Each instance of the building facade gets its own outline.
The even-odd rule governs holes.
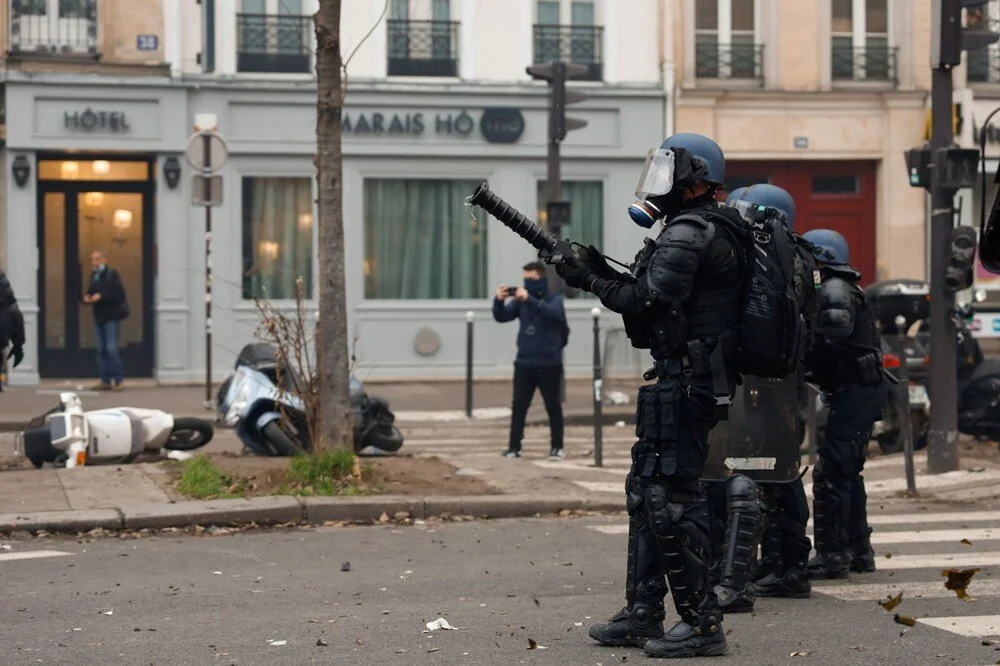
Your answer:
[[[126,374],[168,381],[199,381],[205,374],[205,209],[195,204],[186,152],[196,114],[214,113],[229,154],[222,168],[222,202],[212,212],[213,375],[221,378],[261,321],[256,298],[291,309],[300,276],[311,299],[318,270],[315,227],[315,98],[313,14],[317,0],[181,0],[147,4],[141,14],[156,17],[155,25],[131,26],[116,2],[83,2],[90,13],[79,21],[84,39],[81,55],[40,17],[67,22],[65,7],[52,0],[7,19],[11,38],[30,23],[46,40],[27,57],[36,67],[5,76],[6,134],[7,199],[6,264],[29,324],[29,349],[11,381],[31,384],[47,377],[94,376],[93,328],[78,298],[89,270],[86,256],[101,247],[124,276],[133,315],[122,324]],[[544,222],[548,86],[527,76],[526,66],[558,58],[585,66],[584,76],[572,85],[589,95],[570,114],[588,121],[562,143],[563,198],[572,203],[569,234],[628,260],[643,238],[624,213],[647,150],[670,131],[672,78],[665,44],[672,20],[668,1],[642,0],[623,8],[612,2],[518,0],[500,3],[426,0],[380,2],[345,1],[341,41],[347,65],[347,91],[343,120],[345,255],[350,332],[361,375],[374,378],[460,376],[464,369],[466,312],[475,314],[476,375],[508,376],[514,353],[515,327],[495,325],[488,312],[496,284],[520,282],[521,265],[535,256],[529,245],[463,201],[481,179],[521,210]],[[578,298],[567,305],[573,333],[566,354],[569,374],[589,371],[591,298]],[[108,61],[128,47],[138,56],[128,67],[109,69]]]

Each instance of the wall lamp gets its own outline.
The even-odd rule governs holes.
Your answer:
[[[163,173],[168,186],[171,189],[175,189],[179,182],[181,173],[181,167],[179,161],[176,157],[172,156],[165,159],[163,169]]]
[[[18,187],[23,187],[27,184],[31,169],[30,164],[26,156],[22,154],[16,156],[12,164],[12,171],[15,182]]]

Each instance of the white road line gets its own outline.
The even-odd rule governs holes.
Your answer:
[[[979,511],[977,512],[951,512],[929,513],[883,514],[868,517],[869,525],[917,524],[938,522],[943,523],[953,523],[957,525],[968,523],[994,521],[1000,523],[1000,511]]]
[[[582,481],[573,479],[573,483],[591,492],[614,494],[621,496],[624,502],[624,486],[622,482],[612,483],[614,482],[600,482]]]
[[[965,569],[975,567],[996,566],[1000,565],[1000,552],[995,551],[979,553],[957,552],[911,555],[892,553],[891,558],[887,558],[880,554],[876,559],[876,565],[879,570],[888,570],[931,569],[948,568]]]
[[[586,527],[591,530],[604,534],[611,535],[616,535],[627,534],[628,530],[628,523],[623,524],[603,525],[590,525]]]
[[[40,558],[47,558],[73,555],[72,553],[59,551],[43,550],[38,551],[32,551],[16,552],[0,553],[0,562],[7,561],[22,560]]]
[[[968,484],[983,485],[993,482],[1000,481],[1000,470],[988,470],[984,472],[976,473],[963,470],[959,470],[938,475],[916,475],[916,482],[917,490],[922,491],[933,489],[943,491],[965,488]],[[886,497],[905,490],[907,486],[905,478],[874,480],[866,479],[865,483],[866,491],[869,497]],[[812,483],[804,485],[807,496],[812,496]]]
[[[957,544],[964,539],[968,539],[974,544],[986,540],[1000,540],[1000,528],[986,528],[982,529],[893,531],[878,532],[872,533],[871,540],[872,544],[903,544],[942,543],[951,542]]]
[[[876,601],[902,593],[904,602],[909,599],[922,598],[955,598],[957,593],[944,587],[944,577],[932,582],[882,583],[864,584],[839,584],[839,581],[814,581],[812,591],[847,601]],[[968,594],[973,598],[1000,596],[1000,581],[996,580],[974,578],[967,590]]]
[[[1000,636],[1000,615],[982,615],[978,616],[957,616],[926,618],[917,618],[918,622],[964,636],[983,638],[993,636]]]

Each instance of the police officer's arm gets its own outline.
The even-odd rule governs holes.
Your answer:
[[[711,235],[706,233],[708,225],[694,220],[682,220],[670,224],[656,241],[658,247],[650,259],[647,271],[643,277],[635,282],[595,278],[588,290],[597,295],[603,304],[613,311],[623,315],[637,315],[656,303],[682,302],[690,296],[701,257],[711,239]]]
[[[563,296],[559,294],[554,295],[551,299],[547,300],[538,299],[533,295],[529,294],[527,298],[522,305],[530,315],[533,311],[537,311],[541,319],[553,322],[557,322],[562,320],[564,316],[564,303]]]
[[[817,318],[817,333],[836,338],[847,337],[853,332],[855,319],[855,299],[852,287],[848,282],[838,278],[831,278],[824,282],[820,290],[819,311]]]

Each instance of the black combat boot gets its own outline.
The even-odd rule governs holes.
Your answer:
[[[739,590],[722,585],[715,585],[714,590],[718,598],[718,602],[720,609],[724,614],[729,613],[748,613],[753,611],[756,598],[758,594],[755,583],[747,583],[743,588]]]
[[[589,636],[603,645],[619,647],[643,647],[648,640],[660,638],[664,635],[664,627],[663,623],[665,612],[662,604],[657,607],[649,604],[635,603],[631,608],[625,607],[611,618],[608,622],[592,625],[589,630]]]
[[[866,532],[865,536],[852,539],[849,548],[852,554],[852,561],[850,567],[851,571],[859,573],[868,573],[876,571],[875,556],[870,540],[871,528],[866,528]]]
[[[809,598],[811,594],[811,584],[808,573],[804,567],[793,567],[781,574],[770,573],[756,583],[756,595],[763,598]]]
[[[810,579],[844,579],[849,577],[852,560],[852,556],[849,550],[837,552],[819,553],[810,560],[807,565],[807,571]]]
[[[696,613],[686,613],[689,618],[677,622],[663,637],[648,641],[643,648],[647,656],[661,658],[683,658],[705,656],[723,656],[727,651],[727,643],[721,621],[721,615],[715,602],[714,595],[709,595],[704,599],[701,609]]]

